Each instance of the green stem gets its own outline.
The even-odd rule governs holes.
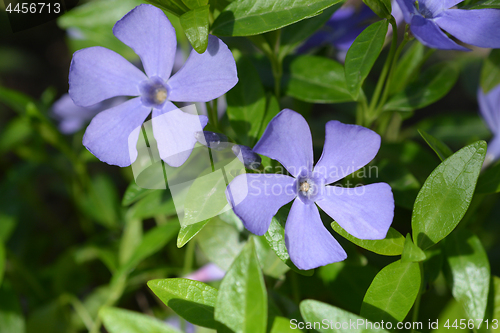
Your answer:
[[[368,110],[368,116],[371,118],[373,117],[373,113],[378,102],[381,93],[384,86],[385,80],[387,76],[395,55],[397,46],[397,25],[395,20],[392,16],[388,19],[390,23],[393,28],[392,40],[390,49],[389,54],[386,60],[371,100]],[[370,123],[375,119],[369,119]]]
[[[185,276],[191,272],[193,264],[195,251],[195,244],[193,241],[189,241],[187,245],[186,250],[184,261],[183,275]]]
[[[218,129],[218,118],[217,111],[210,103],[211,102],[206,102],[207,113],[209,120],[210,124],[216,129]],[[215,113],[214,110],[214,108],[215,109]]]

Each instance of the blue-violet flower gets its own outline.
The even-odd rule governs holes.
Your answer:
[[[329,121],[326,125],[326,136],[323,154],[313,169],[313,149],[311,132],[305,119],[294,111],[285,109],[272,119],[262,137],[253,149],[256,153],[267,156],[280,162],[292,176],[277,174],[245,174],[237,176],[226,189],[226,195],[235,213],[242,221],[245,227],[254,234],[262,235],[268,230],[272,218],[282,206],[294,200],[285,225],[285,243],[292,262],[300,269],[305,270],[343,260],[348,256],[339,244],[322,223],[317,205],[327,214],[340,224],[349,234],[361,239],[384,239],[394,217],[394,199],[390,186],[384,182],[351,188],[326,185],[334,183],[364,166],[374,158],[380,147],[380,136],[371,130],[360,126],[343,124],[337,121]]]
[[[109,164],[128,167],[137,157],[136,145],[141,125],[152,111],[152,119],[153,131],[161,158],[168,164],[175,167],[182,165],[188,158],[196,142],[195,133],[203,129],[208,121],[207,117],[189,114],[178,109],[172,102],[206,102],[224,94],[238,82],[235,62],[231,52],[223,42],[214,36],[209,36],[208,48],[202,55],[193,50],[183,67],[174,75],[170,77],[176,52],[176,37],[174,28],[161,10],[151,5],[144,4],[136,7],[115,24],[113,32],[118,39],[133,49],[140,56],[146,75],[115,52],[102,47],[92,47],[75,52],[71,64],[69,78],[69,94],[76,105],[86,107],[116,96],[135,96],[135,97],[94,117],[86,131],[83,140],[84,146],[100,160]]]
[[[493,139],[488,144],[487,154],[484,163],[485,167],[492,163],[500,158],[500,83],[487,93],[484,93],[481,87],[478,90],[478,100],[481,114],[487,125],[490,129],[493,135]]]
[[[456,50],[467,51],[468,49],[458,44],[448,37],[441,29],[449,33],[464,43],[486,48],[500,48],[500,9],[478,9],[474,10],[450,9],[464,0],[397,0],[404,15],[405,20],[410,26],[411,32],[420,42],[428,47],[447,50]]]

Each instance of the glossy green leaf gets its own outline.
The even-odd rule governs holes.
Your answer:
[[[384,329],[378,329],[371,327],[365,318],[331,305],[314,300],[305,300],[300,303],[300,312],[305,321],[314,325],[314,323],[323,323],[323,320],[326,320],[326,325],[311,326],[310,328],[321,333],[369,333],[376,333],[389,332]],[[358,320],[364,324],[357,326]],[[292,323],[291,321],[291,326],[294,327]]]
[[[388,20],[383,20],[372,24],[363,31],[355,40],[349,49],[346,56],[345,63],[345,77],[348,90],[354,99],[357,100],[359,96],[363,82],[370,72],[383,47],[388,29]]]
[[[410,111],[422,108],[437,101],[446,95],[454,85],[458,78],[459,71],[456,65],[452,63],[446,62],[444,63],[439,63],[429,68],[423,72],[416,81],[412,83],[403,91],[398,93],[391,98],[382,109],[386,111]]]
[[[331,223],[332,229],[343,237],[355,244],[361,247],[378,254],[389,256],[393,256],[400,255],[403,251],[405,239],[398,231],[392,228],[389,228],[386,238],[379,240],[364,240],[356,238],[345,231],[336,221]]]
[[[314,272],[314,270],[310,270],[304,271],[297,268],[293,263],[290,258],[286,248],[285,239],[285,232],[284,228],[276,216],[271,219],[270,226],[264,236],[271,247],[278,257],[287,265],[293,270],[298,273],[307,276],[311,276]]]
[[[193,9],[204,6],[208,5],[209,1],[207,0],[182,0],[182,1],[185,5],[191,9]]]
[[[391,95],[400,91],[404,89],[413,78],[418,74],[418,70],[421,66],[424,55],[424,51],[425,47],[421,42],[415,41],[408,49],[401,58],[398,62],[391,80],[390,85],[390,93]]]
[[[444,143],[430,134],[429,134],[424,131],[419,129],[418,131],[419,133],[426,142],[436,153],[440,159],[442,161],[443,161],[447,158],[453,154],[453,151]]]
[[[137,201],[155,190],[147,189],[140,187],[134,182],[132,182],[128,186],[122,199],[122,204],[123,206],[127,206]]]
[[[336,103],[352,101],[353,99],[347,89],[343,66],[339,63],[333,60],[322,57],[306,55],[286,58],[285,60],[283,78],[283,87],[286,95],[311,103]]]
[[[188,225],[182,226],[181,227],[178,234],[177,241],[177,247],[179,248],[183,247],[186,244],[203,229],[203,227],[212,219],[209,219],[196,223]]]
[[[283,277],[284,275],[290,268],[284,263],[281,260],[275,253],[268,243],[264,236],[257,236],[253,237],[255,245],[257,256],[262,267],[263,274],[267,275],[278,279]]]
[[[21,306],[17,296],[7,280],[2,284],[0,284],[0,333],[22,333],[26,332],[25,325],[25,321],[23,317]]]
[[[153,317],[136,312],[112,307],[107,307],[100,310],[99,314],[107,331],[110,333],[141,333],[145,332],[152,333],[180,333],[180,331],[161,321]]]
[[[172,279],[164,279],[152,280],[147,283],[149,287],[162,302],[171,308],[180,316],[186,320],[196,325],[211,328],[215,328],[216,324],[214,320],[214,308],[217,297],[217,289],[198,281],[180,278],[174,278]]]
[[[462,218],[470,205],[476,184],[486,153],[486,143],[482,140],[461,149],[441,163],[429,176],[419,193],[415,202],[412,217],[412,224],[413,236],[416,240],[416,244],[423,250],[435,244],[448,235],[455,228]]]
[[[399,322],[403,321],[415,302],[421,283],[421,273],[419,264],[415,263],[403,263],[399,260],[383,268],[377,275],[370,286],[365,296],[361,310],[361,315],[374,321],[386,320],[393,322],[397,321]]]
[[[145,0],[148,2],[160,8],[178,16],[180,16],[189,11],[190,8],[185,4],[183,0]]]
[[[500,83],[500,49],[493,49],[488,56],[484,61],[483,67],[481,72],[480,83],[484,93],[488,92]]]
[[[244,36],[255,35],[278,29],[318,14],[323,10],[339,2],[339,0],[282,0],[278,2],[271,0],[235,0],[222,11],[213,24],[213,34],[223,36]]]
[[[228,270],[230,266],[245,244],[239,232],[235,227],[224,222],[218,217],[216,217],[198,233],[196,239],[201,249],[208,259],[224,270]]]
[[[485,0],[481,1],[478,1],[473,5],[467,8],[468,9],[484,9],[489,8],[500,9],[500,1],[498,0]]]
[[[175,220],[166,224],[160,225],[152,229],[145,233],[140,244],[136,248],[127,263],[120,268],[125,272],[134,268],[142,261],[161,249],[176,235],[179,229],[179,224]]]
[[[381,18],[387,18],[387,19],[391,17],[392,8],[390,0],[363,0],[364,3],[376,14]]]
[[[267,322],[267,294],[265,285],[259,262],[255,250],[254,239],[250,239],[233,263],[220,284],[219,292],[217,298],[214,317],[219,323],[235,332],[246,333],[265,333]]]
[[[496,193],[500,192],[500,164],[498,163],[488,168],[479,176],[477,184],[476,193],[481,194],[489,194]]]
[[[336,10],[340,7],[340,3],[326,9],[320,14],[314,17],[306,19],[286,27],[281,30],[280,45],[280,52],[282,55],[286,55],[308,38],[324,25],[331,17]]]
[[[470,319],[482,319],[484,318],[488,300],[488,295],[490,284],[490,267],[488,257],[479,239],[474,235],[465,229],[461,229],[452,233],[446,238],[444,250],[447,262],[451,270],[452,293],[455,299],[463,305],[467,314]]]
[[[404,249],[401,257],[401,261],[402,263],[413,262],[420,262],[426,259],[426,256],[424,252],[418,247],[414,244],[411,238],[410,234],[407,234],[404,245]]]
[[[194,49],[200,54],[205,52],[207,48],[208,43],[209,21],[209,10],[210,6],[207,5],[202,7],[196,8],[189,11],[180,16],[180,23],[183,28],[188,39]]]
[[[238,82],[235,87],[228,92],[226,96],[227,102],[227,114],[233,129],[235,130],[239,143],[252,147],[256,141],[259,133],[261,122],[266,112],[266,96],[258,74],[250,60],[245,57],[241,57],[237,62],[238,78]]]

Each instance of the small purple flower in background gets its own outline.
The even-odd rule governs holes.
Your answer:
[[[153,109],[152,119],[153,131],[161,158],[168,164],[175,167],[182,165],[188,158],[196,142],[195,133],[201,130],[208,122],[207,117],[188,114],[178,109],[172,102],[207,102],[224,94],[238,82],[235,62],[231,52],[223,42],[214,36],[210,36],[206,52],[199,54],[193,50],[183,67],[174,75],[170,77],[176,53],[176,38],[174,29],[163,12],[152,5],[140,5],[131,11],[115,24],[113,32],[116,37],[134,50],[140,57],[145,70],[145,74],[116,53],[103,47],[92,47],[75,52],[71,65],[69,79],[70,86],[69,93],[76,105],[87,107],[116,96],[137,96],[115,107],[100,113],[92,120],[85,133],[83,143],[86,148],[103,162],[124,167],[130,165],[137,157],[136,145],[141,125]]]
[[[120,104],[126,101],[126,98],[120,97],[109,99],[86,108],[75,105],[69,94],[65,94],[53,104],[52,109],[53,116],[59,121],[59,130],[64,134],[72,134],[78,131],[96,115],[100,112]]]
[[[294,200],[285,225],[285,243],[292,262],[299,268],[305,270],[346,259],[346,253],[324,226],[320,217],[317,205],[352,235],[361,239],[384,239],[394,216],[394,199],[390,186],[384,182],[351,188],[326,185],[334,183],[364,166],[376,156],[380,146],[380,136],[367,128],[355,125],[346,125],[336,121],[329,121],[326,125],[326,136],[323,154],[313,169],[313,149],[311,132],[305,119],[300,114],[285,108],[269,124],[262,137],[253,149],[256,153],[267,156],[280,162],[292,176],[277,174],[245,174],[237,176],[229,185],[226,191],[227,200],[232,204],[234,212],[242,221],[245,227],[254,234],[262,235],[268,230],[272,218],[282,206]]]
[[[497,85],[485,95],[481,87],[478,90],[478,100],[481,114],[487,125],[490,129],[493,135],[493,139],[488,144],[488,149],[484,164],[484,168],[500,158],[500,85]]]
[[[449,33],[464,43],[486,48],[500,48],[500,10],[496,9],[479,9],[473,10],[453,9],[449,9],[464,0],[422,0],[418,1],[410,0],[397,0],[404,15],[405,20],[410,26],[411,32],[420,42],[428,47],[447,50],[456,50],[467,51],[468,49],[458,44],[449,38],[441,29]]]
[[[203,282],[209,282],[221,280],[225,276],[225,272],[214,263],[209,263],[197,270],[184,277],[184,278],[198,281]]]

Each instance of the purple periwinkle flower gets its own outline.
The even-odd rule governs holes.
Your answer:
[[[500,84],[499,84],[487,93],[484,93],[481,87],[478,90],[478,100],[481,114],[487,125],[490,129],[493,135],[493,139],[488,144],[488,149],[484,164],[485,167],[492,163],[500,158]]]
[[[458,44],[448,37],[441,29],[449,33],[464,43],[486,48],[500,48],[500,10],[496,9],[479,9],[475,10],[449,9],[464,0],[397,0],[403,13],[405,20],[410,26],[411,32],[420,42],[428,47],[447,50],[456,50],[467,51],[468,49]]]
[[[235,213],[242,221],[245,227],[254,234],[262,235],[268,230],[272,218],[283,205],[293,201],[285,226],[285,243],[292,262],[300,269],[305,270],[343,260],[348,256],[339,244],[322,223],[317,205],[327,214],[340,224],[349,234],[361,239],[384,239],[392,222],[394,213],[394,199],[390,186],[384,182],[351,188],[327,185],[334,183],[366,165],[375,157],[379,149],[381,140],[379,135],[368,129],[360,126],[343,124],[337,121],[329,121],[326,125],[326,137],[323,153],[317,164],[313,168],[313,149],[311,132],[305,119],[300,114],[285,108],[269,124],[262,137],[253,149],[256,153],[267,156],[280,162],[292,176],[280,174],[245,174],[237,176],[229,185],[226,191],[226,195]]]
[[[69,93],[76,105],[86,107],[116,96],[132,96],[135,97],[117,106],[102,112],[93,118],[84,135],[83,144],[92,153],[103,162],[124,167],[130,165],[137,157],[136,143],[139,135],[140,127],[152,110],[152,119],[153,131],[161,158],[168,164],[175,167],[182,165],[188,158],[196,142],[195,133],[203,129],[208,121],[207,117],[189,114],[178,109],[172,102],[207,102],[224,94],[238,82],[235,62],[231,52],[223,42],[214,36],[209,36],[208,48],[202,55],[193,50],[183,67],[174,75],[170,77],[176,53],[176,41],[175,30],[163,12],[154,6],[145,4],[136,7],[115,24],[113,32],[118,39],[133,49],[139,55],[146,73],[144,73],[113,51],[102,47],[92,47],[75,52],[71,65],[69,77]]]
[[[186,276],[184,277],[187,279],[196,280],[202,282],[209,282],[221,280],[225,275],[225,271],[220,268],[214,263],[208,263],[202,267]]]
[[[236,155],[240,162],[244,164],[244,166],[248,169],[254,170],[258,170],[261,165],[262,160],[260,156],[253,151],[252,149],[247,146],[241,145],[236,145],[232,146],[232,152]]]

